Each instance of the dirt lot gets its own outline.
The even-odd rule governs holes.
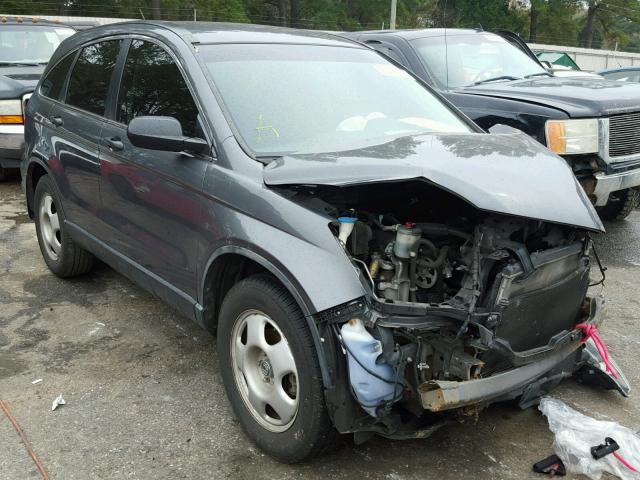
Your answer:
[[[139,479],[214,478],[280,479],[299,478],[384,478],[388,479],[461,478],[541,478],[530,472],[532,463],[552,453],[552,438],[545,420],[534,408],[523,412],[510,405],[496,405],[483,412],[476,423],[448,426],[426,440],[398,442],[377,439],[356,448],[349,437],[337,452],[301,466],[284,466],[263,455],[244,437],[228,406],[218,370],[214,338],[104,265],[86,277],[64,282],[50,274],[43,263],[18,183],[0,184],[0,397],[9,407],[52,479],[134,478]],[[608,225],[609,233],[598,239],[602,256],[609,268],[605,291],[608,301],[608,320],[601,333],[634,388],[640,379],[638,312],[640,301],[640,213],[636,211],[626,223]],[[640,396],[635,390],[628,400],[612,392],[596,391],[567,380],[553,394],[593,416],[615,420],[634,428],[640,427]],[[0,413],[0,479],[39,478],[39,474],[7,418]],[[61,393],[68,403],[52,413],[51,401]]]

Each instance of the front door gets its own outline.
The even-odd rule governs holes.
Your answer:
[[[210,158],[206,156],[144,149],[133,146],[127,136],[127,125],[136,116],[170,116],[180,120],[185,136],[205,138],[199,119],[198,109],[186,81],[174,60],[165,48],[154,42],[135,39],[131,43],[124,66],[115,109],[102,131],[101,170],[101,185],[103,204],[103,219],[110,234],[105,237],[112,247],[173,286],[195,298],[198,235],[201,223],[201,192],[206,168]]]

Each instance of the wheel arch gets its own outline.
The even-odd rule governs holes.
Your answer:
[[[34,217],[34,213],[33,204],[35,191],[37,184],[42,176],[47,175],[51,175],[51,172],[48,166],[43,161],[36,157],[32,157],[27,165],[25,185],[25,191],[28,214],[32,220]]]
[[[257,249],[239,245],[225,245],[215,250],[207,262],[201,278],[199,290],[199,301],[202,306],[201,323],[208,330],[215,334],[217,328],[218,314],[225,296],[232,286],[244,278],[254,274],[264,273],[273,276],[292,296],[302,311],[314,341],[325,387],[331,384],[330,376],[318,328],[313,317],[315,311],[313,305],[298,282],[288,273],[284,267],[269,259]]]

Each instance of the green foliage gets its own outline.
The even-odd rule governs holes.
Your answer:
[[[514,31],[527,40],[550,44],[590,46],[594,48],[613,48],[617,45],[619,50],[640,51],[640,0],[397,0],[397,27],[402,28],[449,27],[474,28],[481,27],[487,30],[505,29]],[[388,29],[391,0],[115,0],[111,2],[100,2],[96,0],[2,0],[1,13],[25,15],[67,15],[135,18],[158,18],[176,20],[193,20],[195,14],[199,21],[249,22],[303,28],[331,30]]]

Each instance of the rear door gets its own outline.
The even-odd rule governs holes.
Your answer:
[[[135,147],[127,138],[127,125],[136,116],[170,116],[179,120],[186,136],[206,138],[200,122],[199,111],[187,78],[169,49],[154,40],[133,39],[128,49],[113,110],[101,133],[101,188],[104,212],[103,219],[109,234],[104,236],[113,248],[167,283],[196,298],[197,239],[201,217],[201,193],[205,170],[211,158],[206,155],[151,150]]]
[[[100,205],[100,186],[99,151],[109,88],[115,69],[122,41],[118,40],[107,40],[84,46],[77,55],[59,102],[54,103],[48,115],[48,124],[54,132],[50,135],[52,155],[49,160],[50,167],[59,180],[58,184],[62,191],[66,219],[76,224],[86,231],[95,233],[98,225],[97,218]]]

